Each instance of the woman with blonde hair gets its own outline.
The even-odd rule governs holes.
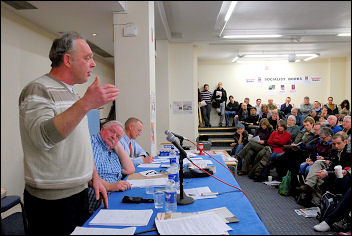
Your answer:
[[[292,115],[290,115],[287,120],[287,131],[290,132],[291,136],[291,142],[293,143],[296,137],[300,131],[300,129],[296,124],[296,117]]]

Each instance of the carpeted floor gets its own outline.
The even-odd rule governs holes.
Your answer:
[[[247,176],[240,176],[236,175],[236,179],[243,191],[245,191],[251,203],[267,229],[272,235],[335,235],[337,232],[318,232],[314,231],[313,226],[318,223],[318,220],[314,218],[306,218],[297,214],[294,210],[296,209],[305,208],[302,206],[297,204],[295,200],[292,196],[283,196],[277,193],[278,189],[274,187],[265,185],[264,183],[259,182],[255,182]]]

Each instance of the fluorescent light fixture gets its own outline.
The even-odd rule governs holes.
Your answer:
[[[274,38],[281,37],[284,35],[274,34],[272,35],[226,35],[222,37],[225,38],[234,39],[237,38]]]
[[[227,22],[231,16],[235,7],[237,3],[237,1],[232,1],[228,10],[225,16],[225,22]]]
[[[244,55],[243,57],[252,58],[264,58],[279,57],[286,57],[289,55],[287,54],[274,54],[276,55],[272,54],[246,54],[248,55]]]
[[[229,8],[225,16],[225,22],[221,31],[219,35],[220,38],[221,36],[221,35],[226,26],[227,23],[232,14],[237,3],[237,1],[231,1],[230,7]]]
[[[346,37],[349,36],[350,38],[351,34],[350,32],[348,33],[341,33],[336,35],[342,37]]]
[[[317,57],[319,57],[319,55],[318,54],[314,54],[313,56],[303,59],[303,61],[308,61],[313,59]]]
[[[285,63],[289,61],[286,60],[264,60],[260,61],[256,60],[242,60],[244,61],[240,60],[242,61],[237,61],[237,63]]]
[[[233,57],[232,63],[236,62],[239,58],[237,55],[234,59]]]

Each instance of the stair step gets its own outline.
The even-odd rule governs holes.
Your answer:
[[[212,145],[211,150],[223,150],[229,152],[231,152],[232,148],[231,146],[230,148],[219,146],[213,146]]]
[[[235,128],[233,127],[215,127],[207,128],[203,127],[205,128],[198,128],[198,131],[216,132],[223,131],[235,131]]]
[[[229,135],[233,136],[234,134],[234,132],[219,132],[217,133],[199,133],[199,136],[205,136],[203,135],[214,136],[220,136]]]
[[[216,142],[223,143],[227,143],[231,142],[230,143],[234,142],[234,139],[219,138],[211,138],[208,140],[212,142],[212,143]]]

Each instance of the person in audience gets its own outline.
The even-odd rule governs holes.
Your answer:
[[[302,175],[307,176],[310,168],[316,160],[320,160],[320,156],[321,156],[325,157],[330,156],[332,148],[332,144],[333,131],[328,127],[321,127],[319,131],[319,136],[320,138],[316,146],[314,151],[307,157],[306,161],[301,164],[299,174]],[[316,123],[315,126],[317,125]],[[319,156],[316,155],[318,154]]]
[[[272,111],[275,110],[277,110],[277,106],[273,103],[273,99],[271,98],[268,99],[268,104],[267,104],[270,115],[272,115]]]
[[[344,110],[345,111],[341,111],[339,115],[337,125],[341,127],[342,127],[342,122],[343,124],[344,117],[348,115],[348,111]]]
[[[198,88],[198,106],[200,108],[201,107],[201,103],[202,99],[200,89]],[[198,110],[198,128],[202,127],[201,126],[201,121],[199,111],[199,109]],[[199,83],[198,81],[198,86],[199,87]]]
[[[277,169],[276,171],[278,175],[278,179],[280,179],[286,174],[287,170],[291,170],[292,176],[296,176],[299,172],[299,168],[301,163],[305,160],[314,149],[317,144],[319,140],[319,135],[318,133],[320,128],[320,124],[314,125],[315,124],[314,120],[310,117],[306,117],[304,121],[304,129],[297,135],[293,144],[284,147],[285,154],[276,162]],[[296,183],[292,181],[293,187]],[[295,178],[291,179],[295,180]]]
[[[320,123],[327,126],[328,124],[327,117],[323,116],[319,116],[319,123]]]
[[[132,159],[133,162],[135,166],[137,166],[143,163],[152,163],[154,159],[154,157],[153,156],[149,156],[149,154],[143,150],[141,146],[135,141],[136,138],[141,135],[143,129],[143,125],[142,121],[136,118],[132,117],[129,117],[125,123],[125,133],[120,141],[119,141],[122,146],[127,153]]]
[[[235,101],[233,96],[231,94],[229,97],[229,102],[226,106],[225,111],[226,109],[225,113],[226,127],[228,127],[230,122],[230,118],[235,116],[237,111],[239,110],[239,103],[236,101]],[[233,122],[233,127],[234,125],[234,120]]]
[[[293,143],[296,137],[300,131],[300,129],[296,124],[296,120],[295,116],[291,115],[289,115],[287,119],[287,131],[290,132],[291,136],[291,143]]]
[[[295,116],[296,120],[296,125],[301,129],[303,124],[301,115],[299,114],[298,113],[298,109],[296,108],[292,108],[291,111],[291,115]],[[289,115],[287,115],[285,119],[287,121]]]
[[[333,103],[333,97],[328,97],[328,103],[323,105],[325,106],[324,107],[328,108],[327,109],[328,116],[329,115],[335,115],[339,113],[338,110],[338,109],[337,105]]]
[[[103,125],[99,133],[91,136],[91,140],[95,163],[98,174],[101,181],[108,192],[124,191],[132,188],[129,182],[121,180],[123,175],[133,174],[135,170],[133,162],[119,142],[119,140],[123,137],[124,129],[121,123],[115,120],[107,122]],[[99,207],[101,202],[96,200],[93,188],[88,188],[89,200],[89,210],[90,214],[93,214],[95,210]]]
[[[285,103],[281,105],[280,110],[283,114],[284,118],[285,117],[292,112],[291,111],[291,110],[293,107],[291,103],[290,105],[291,99],[290,97],[287,97]]]
[[[318,101],[314,101],[313,106],[314,106],[314,110],[316,111],[317,116],[319,116],[321,111],[321,103]]]
[[[262,116],[262,114],[261,107],[262,109],[261,100],[262,99],[258,98],[256,100],[256,105],[255,106],[257,115],[260,117]]]
[[[342,217],[349,211],[351,211],[351,201],[352,203],[351,194],[351,187],[349,187],[347,191],[344,193],[342,197],[338,202],[336,206],[333,211],[326,216],[323,220],[323,221],[313,227],[314,230],[320,232],[325,232],[330,231],[332,225],[336,222]],[[339,233],[339,235],[351,235],[349,231],[348,233]]]
[[[342,131],[346,133],[347,135],[351,135],[351,116],[345,116],[343,120],[343,122],[342,127],[343,127]]]
[[[314,109],[313,108],[311,112],[308,116],[312,117],[315,121],[315,122],[319,122],[319,119],[320,117],[316,115],[316,110]]]
[[[95,167],[89,134],[88,123],[86,115],[90,110],[98,108],[116,99],[119,91],[113,84],[99,84],[100,79],[96,77],[94,82],[89,86],[83,96],[79,97],[73,89],[74,84],[86,84],[93,69],[96,65],[93,59],[93,52],[85,39],[76,32],[68,32],[54,40],[50,49],[49,56],[51,63],[51,68],[50,72],[27,84],[23,89],[19,97],[19,119],[22,148],[24,156],[24,178],[25,182],[23,198],[25,207],[24,211],[27,217],[29,235],[41,235],[54,233],[60,235],[70,235],[77,226],[82,226],[89,217],[88,206],[88,185],[93,186],[97,200],[101,194],[105,207],[108,207],[108,200],[106,190],[99,178]]]
[[[256,107],[251,107],[250,109],[250,113],[246,120],[245,119],[246,124],[245,126],[247,131],[253,135],[255,133],[256,127],[259,127],[259,115],[257,115],[256,111]]]
[[[219,104],[219,109],[218,107],[217,111],[220,117],[219,120],[219,127],[222,127],[222,123],[224,118],[225,112],[225,108],[227,99],[227,95],[226,90],[223,89],[223,87],[222,82],[219,82],[218,85],[217,89],[214,90],[212,98],[215,102]]]
[[[206,105],[201,107],[202,118],[203,118],[205,125],[205,127],[211,127],[210,120],[211,106],[212,94],[209,90],[209,86],[208,84],[204,84],[203,88],[205,89],[202,91],[201,92],[201,97],[202,101],[205,101]]]
[[[300,106],[300,111],[301,113],[304,117],[309,115],[313,109],[314,108],[313,104],[312,104],[308,101],[310,100],[308,96],[305,96],[304,99],[304,104],[303,102]]]
[[[248,142],[248,144],[239,152],[237,156],[235,156],[238,161],[241,157],[242,163],[242,167],[238,174],[243,175],[247,174],[250,168],[249,168],[251,164],[254,160],[255,155],[263,148],[267,145],[267,142],[270,136],[273,131],[273,129],[269,122],[267,118],[262,118],[260,121],[260,126],[257,130],[255,136],[259,136],[259,141],[255,141],[253,140]]]
[[[340,115],[342,111],[347,111],[349,114],[350,110],[350,104],[348,100],[346,98],[345,101],[344,99],[338,107],[338,108]]]
[[[328,112],[328,108],[324,106],[324,107],[321,108],[321,111],[320,116],[326,117],[324,118],[327,119],[329,115]]]
[[[333,130],[334,134],[335,134],[343,129],[341,127],[337,125],[337,117],[334,115],[329,115],[328,120],[327,118],[328,124],[328,126]]]
[[[276,162],[284,153],[284,145],[290,145],[291,143],[291,136],[289,132],[287,130],[287,125],[286,121],[282,120],[278,120],[278,126],[277,131],[273,131],[269,138],[267,143],[272,147],[272,153],[270,157],[270,165],[274,166],[276,167],[276,171],[278,171],[279,166],[276,166]],[[263,178],[264,177],[265,177],[269,174],[264,174]]]
[[[268,111],[268,106],[265,104],[263,104],[261,108],[262,115],[261,118],[269,118],[270,116],[269,109]]]
[[[245,127],[243,124],[239,124],[234,135],[234,142],[229,145],[233,148],[232,149],[230,155],[232,156],[236,156],[244,147],[248,142],[248,133],[245,129]],[[238,159],[238,164],[237,168],[241,168],[242,164],[242,159]]]
[[[243,104],[245,103],[247,106],[248,113],[249,115],[250,109],[252,106],[249,102],[250,102],[250,100],[247,96],[246,99],[245,97],[243,103],[239,103],[241,104],[239,105],[241,109],[242,105]]]
[[[279,116],[277,110],[273,110],[272,113],[272,114],[269,118],[268,120],[271,125],[272,125],[274,131],[275,130],[277,129],[278,119],[279,121]]]
[[[323,183],[325,178],[330,174],[334,173],[334,166],[341,165],[343,170],[346,166],[347,167],[351,166],[351,154],[347,152],[347,135],[342,132],[338,132],[333,136],[332,141],[332,151],[330,157],[326,156],[320,156],[320,160],[325,160],[323,161],[315,161],[310,169],[308,174],[304,182],[304,184],[299,187],[299,191],[304,192],[311,196],[311,203],[314,205],[319,206],[320,201],[322,192],[320,187]]]
[[[234,123],[235,127],[237,127],[240,121],[246,122],[244,121],[248,118],[249,114],[247,107],[247,104],[246,103],[242,103],[241,107],[237,114],[235,115],[234,119]]]

